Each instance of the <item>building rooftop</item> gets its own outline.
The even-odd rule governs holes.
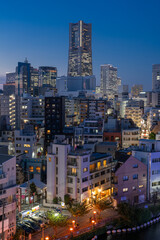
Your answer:
[[[98,145],[104,145],[105,146],[110,145],[117,146],[117,142],[111,142],[107,141],[109,142],[100,142],[96,145],[100,146]]]
[[[0,164],[2,164],[6,161],[8,161],[8,160],[13,158],[14,156],[7,155],[3,154],[0,154]]]
[[[95,152],[91,154],[90,158],[90,162],[95,161],[99,159],[111,156],[110,154],[102,153],[97,153]]]

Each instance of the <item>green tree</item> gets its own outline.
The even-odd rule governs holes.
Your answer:
[[[84,202],[80,203],[75,203],[71,205],[73,206],[69,207],[68,206],[68,210],[72,215],[74,217],[78,217],[86,215],[89,211],[90,211],[89,206],[85,200]]]
[[[95,202],[94,206],[99,212],[100,213],[106,209],[110,208],[112,206],[112,202],[111,202],[108,200],[98,200],[100,201],[96,201],[96,204]]]
[[[68,223],[68,218],[66,216],[62,216],[64,215],[57,213],[56,215],[54,211],[51,211],[47,213],[47,217],[49,221],[49,225],[53,227],[54,234],[55,238],[57,234],[57,228],[59,227],[63,227],[67,225]]]
[[[156,136],[154,132],[151,132],[149,135],[149,139],[151,139],[155,140],[155,136]]]
[[[64,199],[65,205],[69,205],[71,207],[73,201],[70,196],[69,194],[65,194],[64,197]]]
[[[53,204],[58,204],[58,197],[55,197],[53,200]]]

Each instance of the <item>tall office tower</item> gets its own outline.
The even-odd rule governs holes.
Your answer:
[[[114,98],[114,95],[118,93],[118,86],[121,85],[121,81],[119,77],[117,77],[117,68],[112,66],[113,65],[107,64],[105,65],[101,65],[101,80],[100,84],[101,92],[103,95],[107,95],[109,99],[110,98]]]
[[[31,77],[30,92],[31,96],[35,96],[33,97],[39,96],[39,73],[38,69],[31,67],[30,72]]]
[[[56,88],[56,83],[57,73],[57,69],[56,67],[42,66],[40,67],[39,68],[39,87],[45,87],[52,88]]]
[[[47,151],[47,148],[53,140],[55,135],[58,135],[63,133],[63,129],[65,125],[65,97],[46,97],[45,100],[45,148]]]
[[[138,97],[141,91],[142,93],[143,89],[143,85],[137,84],[136,84],[132,86],[131,91],[132,97]]]
[[[7,84],[14,83],[15,83],[16,76],[16,72],[12,72],[14,73],[6,73],[6,82]]]
[[[30,72],[31,67],[30,62],[29,64],[26,58],[25,62],[18,62],[18,66],[16,68],[16,76],[15,87],[15,91],[16,95],[21,96],[22,96],[23,93],[30,93],[31,77],[31,70]]]
[[[92,55],[91,36],[91,24],[87,24],[82,21],[77,22],[79,23],[70,23],[69,28],[69,50],[68,69],[68,76],[72,77],[79,76],[91,76],[92,74]]]
[[[152,67],[152,91],[160,91],[160,64],[153,64]]]

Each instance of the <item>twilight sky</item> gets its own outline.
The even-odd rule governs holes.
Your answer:
[[[93,72],[96,76],[98,85],[100,80],[100,65],[109,63],[118,67],[118,74],[122,79],[122,83],[132,85],[136,83],[140,83],[144,85],[145,90],[151,90],[152,68],[152,64],[160,62],[160,0],[101,0],[97,1],[91,0],[80,0],[82,1],[64,0],[59,1],[53,0],[29,0],[25,1],[19,0],[6,0],[0,2],[0,75],[5,75],[6,72],[14,71],[18,61],[23,61],[26,56],[34,68],[43,65],[56,66],[58,70],[58,76],[63,75],[67,73],[68,53],[69,23],[82,20],[88,23],[92,23],[92,39],[93,61]]]

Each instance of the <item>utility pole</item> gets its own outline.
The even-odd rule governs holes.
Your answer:
[[[5,240],[4,233],[4,213],[5,205],[5,201],[3,198],[2,203],[2,240]]]

